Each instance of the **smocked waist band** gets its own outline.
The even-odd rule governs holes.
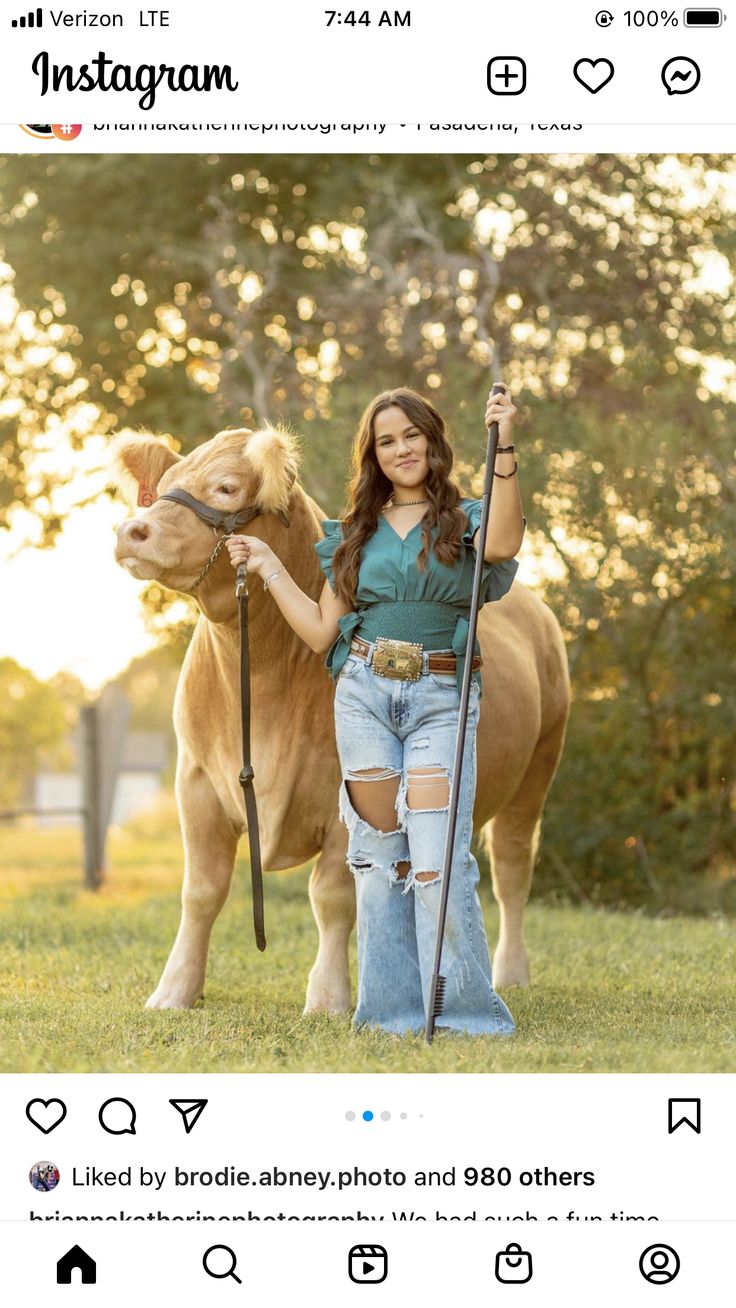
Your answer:
[[[360,636],[370,643],[381,637],[423,644],[425,649],[440,650],[454,648],[454,635],[460,615],[457,607],[438,601],[402,601],[383,601],[366,606],[360,610],[361,618],[359,629]]]

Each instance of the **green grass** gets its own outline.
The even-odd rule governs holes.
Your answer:
[[[353,1033],[348,1017],[301,1016],[306,978],[316,950],[316,934],[306,894],[307,870],[266,877],[268,951],[260,956],[253,945],[245,863],[239,861],[234,892],[215,927],[205,1001],[191,1012],[148,1012],[142,1008],[164,965],[177,926],[180,855],[178,836],[143,830],[115,834],[111,841],[111,874],[99,893],[86,892],[54,834],[3,833],[4,866],[0,888],[0,1069],[6,1072],[405,1072],[639,1072],[732,1071],[736,1065],[736,927],[726,919],[658,918],[580,908],[529,906],[527,933],[533,971],[532,989],[504,992],[519,1027],[512,1039],[472,1039],[439,1033],[431,1050],[417,1037],[402,1039],[378,1033]],[[482,894],[490,940],[496,940],[496,913],[487,886]]]

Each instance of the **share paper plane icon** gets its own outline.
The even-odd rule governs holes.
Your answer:
[[[190,1133],[201,1115],[208,1102],[208,1099],[170,1099],[169,1101],[174,1108],[179,1112],[182,1118],[186,1135]]]

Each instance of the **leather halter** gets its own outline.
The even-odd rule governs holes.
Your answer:
[[[217,536],[218,531],[222,531],[214,550],[193,585],[182,593],[193,594],[209,572],[223,548],[226,539],[240,528],[246,525],[263,512],[259,506],[248,506],[236,512],[229,513],[207,505],[182,489],[174,489],[161,495],[158,499],[167,499],[181,504],[193,511],[203,522],[212,527]],[[285,526],[289,527],[289,520],[285,512],[280,510],[278,515]]]
[[[169,499],[180,503],[194,511],[197,516],[215,529],[224,529],[228,535],[247,524],[254,518],[264,511],[258,506],[248,506],[238,511],[231,513],[209,506],[198,500],[185,490],[177,488],[162,494],[158,499]],[[287,527],[289,524],[288,518],[282,510],[278,515]]]
[[[238,602],[240,637],[240,687],[243,766],[237,778],[243,791],[246,810],[251,869],[254,927],[257,947],[262,952],[266,947],[262,873],[256,800],[253,788],[254,772],[251,762],[250,729],[250,678],[249,671],[247,571],[242,564],[238,571],[236,594]],[[214,564],[228,537],[262,513],[260,506],[249,506],[231,514],[204,504],[183,489],[173,489],[157,498],[171,500],[188,508],[213,529],[216,535],[221,531],[216,547],[193,586],[186,593],[193,594]],[[289,527],[289,518],[281,509],[277,514],[285,526]]]

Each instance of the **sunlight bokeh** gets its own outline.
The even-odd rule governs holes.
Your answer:
[[[97,689],[155,643],[138,598],[147,583],[137,582],[114,564],[114,531],[130,510],[106,495],[105,457],[117,418],[88,399],[89,383],[73,351],[81,340],[77,326],[69,321],[63,295],[51,285],[43,287],[45,306],[35,313],[16,299],[14,268],[0,259],[0,422],[16,425],[18,450],[0,445],[0,479],[14,459],[25,467],[29,500],[40,512],[18,509],[0,543],[5,621],[0,632],[0,656],[10,656],[44,679],[63,669],[73,673],[90,689]],[[510,341],[520,348],[512,379],[522,392],[535,397],[567,389],[573,361],[592,341],[617,368],[626,360],[617,321],[595,330],[584,302],[574,320],[555,326],[514,291],[494,302],[493,311],[506,324]],[[191,336],[183,308],[191,285],[177,283],[173,303],[151,304],[152,321],[130,342],[142,357],[121,376],[118,394],[127,404],[145,372],[168,369],[174,360],[186,360],[188,377],[208,396],[221,386],[223,350],[207,333],[222,314],[202,318]],[[535,240],[535,223],[514,192],[489,192],[482,161],[471,164],[446,213],[469,223],[483,256],[502,261],[511,246],[523,250]],[[670,153],[647,162],[654,208],[638,213],[638,241],[655,247],[660,235],[656,210],[663,198],[675,198],[682,214],[691,215],[715,199],[723,213],[736,213],[736,172],[705,168]],[[611,252],[637,202],[631,190],[592,190],[584,155],[558,154],[550,162],[579,164],[579,175],[555,185],[551,200],[593,229],[603,225]],[[565,562],[590,557],[590,577],[598,573],[597,549],[570,532],[570,524],[553,523],[548,534],[534,528],[535,504],[521,486],[528,526],[520,557],[519,580],[533,587],[565,575]],[[295,370],[301,380],[304,425],[320,413],[327,421],[331,447],[330,390],[347,358],[361,351],[329,321],[318,349],[294,348]],[[713,339],[713,349],[696,349],[670,325],[673,360],[699,371],[698,401],[736,402],[736,367],[725,340]],[[361,207],[354,222],[312,222],[298,242],[307,267],[329,253],[359,276],[369,265]],[[702,295],[724,298],[732,294],[734,281],[728,258],[700,234],[688,249],[688,273],[672,293],[674,307],[681,312],[683,297]],[[478,326],[477,269],[458,267],[456,305],[469,360],[484,369],[490,361],[490,348]],[[239,312],[260,303],[268,293],[265,277],[241,259],[236,246],[225,245],[215,284],[233,289]],[[425,380],[429,389],[442,386],[442,352],[448,353],[448,329],[436,305],[419,327],[420,346],[438,361]],[[115,330],[128,330],[131,306],[145,306],[149,294],[143,282],[122,271],[109,290],[116,303]],[[382,329],[390,353],[403,329],[399,301],[387,301]],[[293,345],[280,312],[262,328],[270,345],[288,354]],[[417,306],[432,289],[418,277],[407,278],[404,308]],[[44,515],[56,515],[65,522],[52,548],[41,548]],[[305,293],[296,300],[296,326],[318,316],[317,301]],[[258,219],[259,238],[269,247],[278,243],[277,230],[270,218]],[[29,187],[13,212],[19,222],[39,201]],[[618,523],[620,538],[646,525],[621,513]],[[570,232],[563,226],[549,237],[552,247],[564,254]],[[546,180],[541,170],[529,176],[531,199]],[[533,432],[520,432],[520,473],[524,471],[524,443],[533,443]],[[236,172],[230,180],[233,192],[243,191],[247,178]],[[255,191],[268,189],[268,179],[258,176]],[[116,383],[108,377],[101,387],[112,394]],[[550,363],[542,370],[537,355]]]

